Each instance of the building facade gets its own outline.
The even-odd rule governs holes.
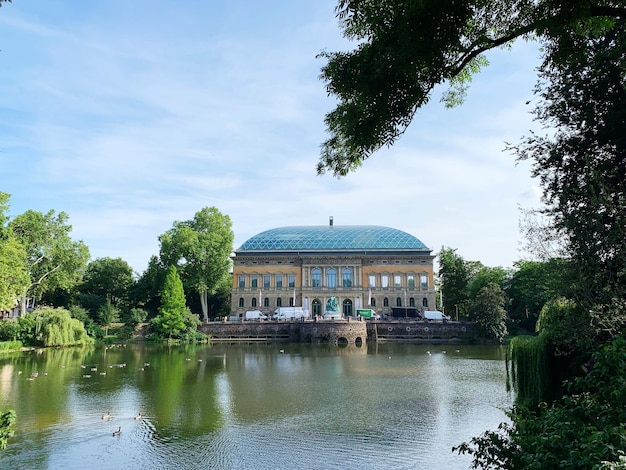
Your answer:
[[[391,315],[395,308],[408,308],[419,311],[435,309],[435,296],[433,266],[434,255],[418,238],[400,230],[379,226],[335,226],[331,219],[328,226],[298,226],[275,228],[252,236],[233,255],[233,280],[231,302],[231,315],[242,315],[249,310],[260,310],[270,316],[278,307],[301,306],[312,316],[323,315],[328,298],[335,297],[344,316],[356,316],[356,310],[370,308],[381,315]]]

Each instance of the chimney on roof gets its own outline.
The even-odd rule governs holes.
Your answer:
[[[333,224],[333,216],[330,216],[329,221],[329,226],[331,226],[332,228]]]

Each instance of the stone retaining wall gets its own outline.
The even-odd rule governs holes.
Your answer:
[[[457,342],[466,341],[476,336],[475,324],[462,322],[448,322],[444,323],[411,321],[309,321],[296,320],[283,322],[270,321],[226,322],[211,322],[200,327],[202,332],[211,336],[213,342],[235,342],[245,341],[331,343],[360,344],[382,342]]]

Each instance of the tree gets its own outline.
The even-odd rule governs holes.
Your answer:
[[[23,247],[6,225],[8,218],[6,215],[9,207],[9,195],[0,191],[0,311],[12,309],[16,305],[16,301],[27,287],[30,281],[26,267],[26,253]]]
[[[494,282],[490,282],[480,290],[472,302],[471,307],[472,315],[483,335],[501,342],[507,334],[506,319],[506,311],[504,307],[505,301],[505,296],[504,292],[499,285]]]
[[[108,335],[108,329],[110,325],[118,320],[119,316],[119,310],[107,299],[104,305],[101,306],[98,310],[98,319],[101,325],[104,326],[105,332],[105,336]]]
[[[182,282],[175,266],[170,266],[167,272],[161,296],[162,302],[158,315],[154,320],[154,324],[161,334],[167,335],[170,338],[177,335],[186,329],[185,318],[187,310]]]
[[[221,214],[217,208],[211,207],[197,212],[192,220],[174,223],[172,228],[159,237],[161,246],[160,253],[161,263],[165,266],[176,266],[187,289],[199,294],[204,322],[208,321],[208,296],[215,294],[224,278],[228,276],[231,264],[230,258],[233,248],[234,235],[232,229],[232,224],[229,216]]]
[[[16,238],[26,251],[26,268],[30,277],[30,284],[22,291],[19,299],[20,309],[20,315],[25,315],[29,294],[34,299],[39,298],[44,291],[51,291],[58,287],[67,288],[74,286],[80,279],[83,273],[89,257],[89,251],[86,245],[81,241],[75,242],[71,240],[70,234],[72,227],[68,223],[68,216],[63,211],[56,215],[53,209],[45,214],[40,212],[29,210],[13,219],[9,224],[10,229]]]
[[[0,450],[5,449],[7,445],[8,441],[14,434],[13,426],[16,421],[16,414],[14,410],[9,410],[7,411],[0,412]]]
[[[456,249],[442,248],[439,254],[439,276],[441,280],[441,288],[443,299],[443,306],[444,312],[452,317],[458,312],[462,316],[467,315],[468,288],[470,277],[470,270],[466,262],[461,256],[456,253]]]
[[[133,270],[128,263],[120,258],[106,258],[99,258],[89,263],[80,286],[81,292],[98,295],[108,301],[114,306],[119,308],[121,303],[128,300],[130,291],[134,284]]]
[[[324,52],[320,55],[328,61],[320,73],[329,94],[339,99],[337,107],[326,115],[325,121],[330,137],[322,146],[318,172],[331,171],[336,175],[344,175],[356,168],[382,146],[391,146],[411,122],[417,109],[429,102],[434,87],[442,82],[451,86],[442,99],[449,107],[462,102],[472,75],[488,64],[483,54],[488,50],[508,45],[514,40],[536,38],[548,46],[560,46],[556,39],[569,30],[605,31],[623,19],[626,10],[620,1],[556,0],[471,0],[459,2],[415,1],[392,0],[382,3],[376,0],[339,0],[336,10],[346,37],[359,43],[351,52]]]

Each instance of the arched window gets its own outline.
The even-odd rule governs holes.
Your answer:
[[[282,305],[282,300],[279,296],[276,301],[276,305],[277,307],[281,307]]]
[[[402,301],[401,297],[397,297],[396,300],[396,306],[398,307],[402,307]]]
[[[346,316],[352,316],[352,300],[348,299],[345,299],[343,302],[343,315]]]
[[[352,287],[352,270],[348,268],[344,268],[342,272],[342,286],[345,287]]]
[[[409,300],[409,307],[415,307],[415,299],[412,297],[410,297]]]
[[[243,297],[242,297],[240,298],[239,299],[239,307],[242,308],[245,306],[245,302]]]
[[[257,305],[257,301],[256,297],[253,297],[251,302],[251,306],[254,307],[258,306]]]
[[[386,296],[383,301],[383,306],[385,307],[389,307],[389,300]]]
[[[320,300],[316,298],[317,299],[313,299],[312,304],[312,308],[313,312],[311,313],[315,316],[316,315],[321,315],[322,313],[322,309],[321,302]]]
[[[270,302],[268,297],[264,298],[264,307],[269,307]]]
[[[372,307],[376,307],[376,302],[375,298],[372,297],[371,300],[371,305]]]
[[[422,306],[424,307],[428,307],[428,300],[425,296],[422,301]]]
[[[329,269],[327,272],[327,287],[330,288],[336,288],[337,286],[337,274],[335,269]]]
[[[321,287],[322,275],[321,269],[317,268],[316,268],[312,270],[312,287]]]

